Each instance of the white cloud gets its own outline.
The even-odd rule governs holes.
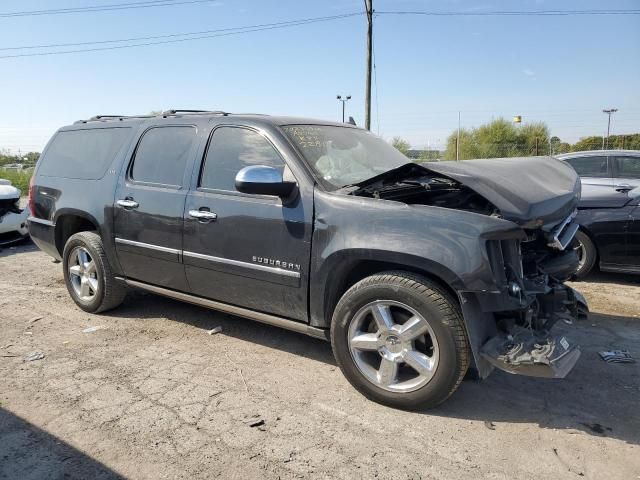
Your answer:
[[[528,68],[524,68],[522,71],[525,75],[529,77],[533,77],[535,76],[535,72],[532,70]]]

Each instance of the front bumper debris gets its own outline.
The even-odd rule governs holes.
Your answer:
[[[29,215],[29,209],[25,208],[22,212],[18,213],[10,212],[4,214],[0,219],[0,245],[6,245],[20,240],[26,237],[28,233],[27,219]]]
[[[520,327],[515,327],[510,334],[501,333],[489,339],[483,346],[481,350],[481,355],[494,366],[509,373],[536,377],[551,378],[564,378],[573,368],[580,356],[581,352],[579,346],[573,344],[564,336],[552,336]]]

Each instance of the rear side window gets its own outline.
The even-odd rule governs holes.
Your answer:
[[[136,151],[131,172],[131,177],[134,181],[172,186],[181,186],[188,158],[195,140],[197,131],[195,127],[185,126],[153,127],[144,133]]]
[[[129,138],[131,131],[127,126],[117,128],[103,128],[60,131],[55,136],[42,159],[39,169],[39,174],[47,176],[80,179],[93,180],[102,178],[117,154]]]
[[[617,177],[624,178],[640,178],[640,157],[620,156],[617,159]]]
[[[200,181],[200,187],[223,190],[235,191],[235,177],[242,168],[253,165],[262,165],[274,167],[283,172],[285,164],[282,158],[269,141],[257,132],[245,128],[231,127],[220,127],[214,131],[210,140]]]
[[[591,177],[608,177],[608,158],[605,156],[595,156],[591,157],[583,157],[566,159],[566,162],[572,166],[580,176]]]

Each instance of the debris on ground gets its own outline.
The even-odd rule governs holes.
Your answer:
[[[81,332],[86,333],[90,333],[94,332],[98,330],[104,329],[107,327],[103,325],[99,325],[101,326],[94,326],[86,328]]]
[[[29,320],[28,324],[32,324],[44,318],[43,316],[36,316]]]
[[[24,335],[32,335],[34,334],[30,331],[26,331],[25,330]]]
[[[495,424],[493,422],[489,421],[484,421],[484,424],[486,428],[491,430],[495,430]]]
[[[635,363],[635,359],[633,358],[628,350],[614,350],[610,351],[603,351],[598,353],[604,361],[608,363]]]
[[[27,362],[33,361],[40,360],[45,358],[45,354],[43,352],[39,351],[34,351],[29,353],[24,356],[24,361]]]
[[[5,349],[10,347],[14,345],[15,344],[10,343],[8,344],[7,344],[2,347],[1,348],[1,349]]]
[[[218,326],[212,329],[207,332],[210,336],[211,335],[217,334],[222,332],[222,326]]]
[[[245,419],[244,421],[249,427],[253,428],[257,427],[258,429],[263,431],[266,430],[266,423],[264,419],[259,415],[258,416],[257,414],[252,416]]]

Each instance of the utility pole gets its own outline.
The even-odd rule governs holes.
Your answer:
[[[351,96],[349,95],[347,96],[343,99],[341,95],[337,95],[336,99],[342,102],[342,123],[346,122],[345,121],[345,105],[347,101],[351,99]]]
[[[461,113],[459,110],[458,115],[458,125],[456,143],[456,161],[459,161],[459,156],[460,136],[460,131],[461,117]]]
[[[367,33],[367,64],[366,81],[365,104],[365,128],[370,131],[371,121],[371,86],[372,64],[372,45],[373,41],[372,37],[373,33],[373,0],[365,0],[365,4],[368,24]]]
[[[611,115],[619,110],[615,108],[610,108],[612,109],[602,109],[603,113],[608,114],[608,122],[606,140],[606,147],[602,148],[604,149],[608,149],[609,143],[610,127],[611,119]]]

